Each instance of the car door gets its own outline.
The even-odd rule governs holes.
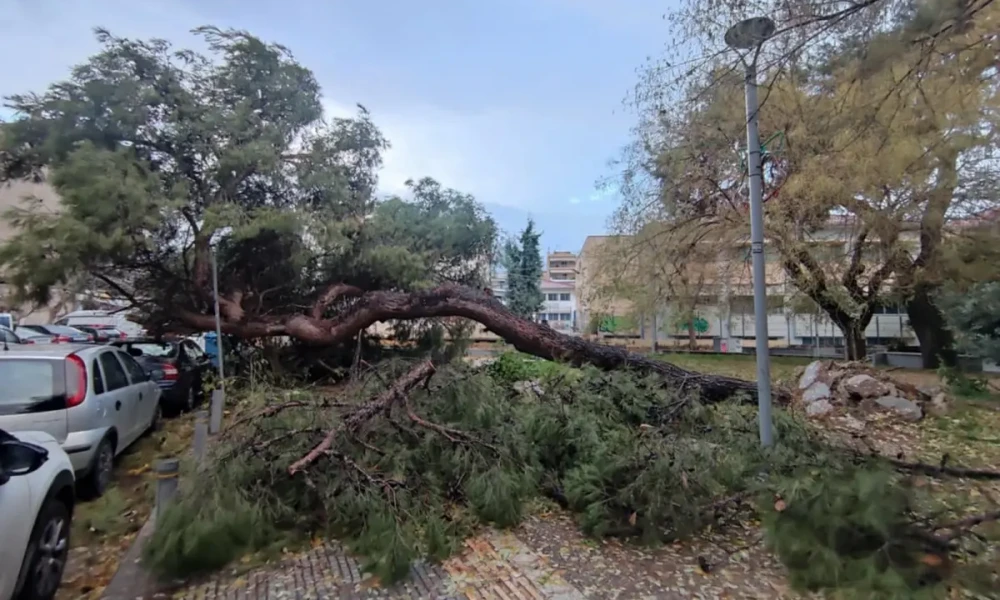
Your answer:
[[[14,476],[0,484],[0,517],[0,537],[3,541],[0,545],[0,598],[12,598],[17,579],[34,522],[34,517],[29,515],[33,505],[28,477]]]
[[[160,393],[159,387],[150,378],[142,367],[137,361],[125,352],[115,352],[124,365],[131,381],[131,387],[136,393],[138,400],[136,404],[137,418],[137,426],[140,434],[147,429],[154,417]]]
[[[115,425],[121,441],[118,445],[117,452],[123,451],[137,437],[138,417],[136,404],[138,399],[134,394],[124,367],[116,356],[117,352],[109,349],[99,355],[98,360],[102,368],[105,390],[104,402],[108,404],[113,411]]]

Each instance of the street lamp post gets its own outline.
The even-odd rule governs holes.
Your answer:
[[[224,396],[225,387],[224,380],[223,343],[220,313],[218,285],[218,269],[216,253],[213,247],[211,254],[213,282],[213,292],[216,334],[219,380],[220,389]]]
[[[762,195],[762,174],[758,125],[757,72],[757,58],[760,47],[775,31],[775,23],[767,17],[756,17],[737,23],[725,33],[725,44],[739,50],[753,50],[753,57],[748,63],[745,59],[745,89],[747,124],[747,156],[749,180],[749,195],[751,219],[751,243],[755,322],[755,334],[760,440],[763,447],[770,447],[773,443],[773,430],[771,409],[770,360],[768,339]]]

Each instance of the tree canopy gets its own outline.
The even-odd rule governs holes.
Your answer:
[[[8,98],[16,118],[3,126],[1,178],[45,178],[60,194],[63,209],[55,214],[39,210],[30,202],[8,215],[22,231],[0,253],[7,279],[24,295],[41,302],[54,288],[88,276],[150,311],[154,322],[184,322],[184,315],[211,312],[211,251],[217,254],[222,311],[228,320],[273,322],[290,313],[311,310],[318,318],[339,295],[333,285],[370,289],[421,289],[440,283],[479,284],[495,247],[496,225],[473,198],[428,179],[409,181],[410,198],[380,198],[376,193],[379,167],[388,144],[363,106],[353,118],[324,118],[320,86],[311,72],[296,61],[288,49],[241,32],[205,26],[194,32],[208,44],[208,55],[176,49],[163,40],[136,41],[97,31],[102,50],[45,91]]]
[[[999,206],[995,157],[1000,97],[996,83],[996,6],[986,6],[935,42],[934,53],[913,41],[914,31],[951,18],[941,3],[922,3],[910,9],[897,8],[892,25],[865,37],[829,33],[827,45],[795,60],[769,64],[762,53],[759,122],[764,146],[765,230],[774,265],[784,271],[788,281],[825,311],[843,331],[851,358],[864,357],[865,328],[881,304],[904,302],[929,360],[948,348],[948,336],[941,313],[931,301],[934,291],[954,268],[952,246],[963,245],[967,257],[974,226]],[[632,233],[653,222],[668,228],[716,229],[718,238],[749,237],[746,186],[743,78],[720,56],[704,71],[692,70],[681,87],[663,90],[664,81],[653,74],[640,85],[642,118],[624,177],[626,199],[618,218],[621,232]],[[664,110],[660,94],[672,93],[680,109]],[[682,245],[672,252],[681,259]],[[777,42],[774,51],[788,48]]]

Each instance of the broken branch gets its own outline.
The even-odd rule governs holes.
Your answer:
[[[325,437],[303,457],[293,463],[288,470],[290,475],[294,475],[308,467],[322,456],[330,453],[335,437],[342,431],[354,432],[363,424],[372,417],[398,401],[404,399],[409,390],[416,386],[434,373],[435,369],[432,361],[428,360],[417,364],[401,377],[391,386],[374,399],[362,405],[359,409],[347,416],[341,424],[329,430]]]

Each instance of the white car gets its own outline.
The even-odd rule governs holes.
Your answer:
[[[74,503],[74,482],[73,467],[67,454],[50,434],[38,431],[26,431],[12,434],[0,429],[0,549],[0,600],[52,600],[60,584],[68,555],[70,526]]]

